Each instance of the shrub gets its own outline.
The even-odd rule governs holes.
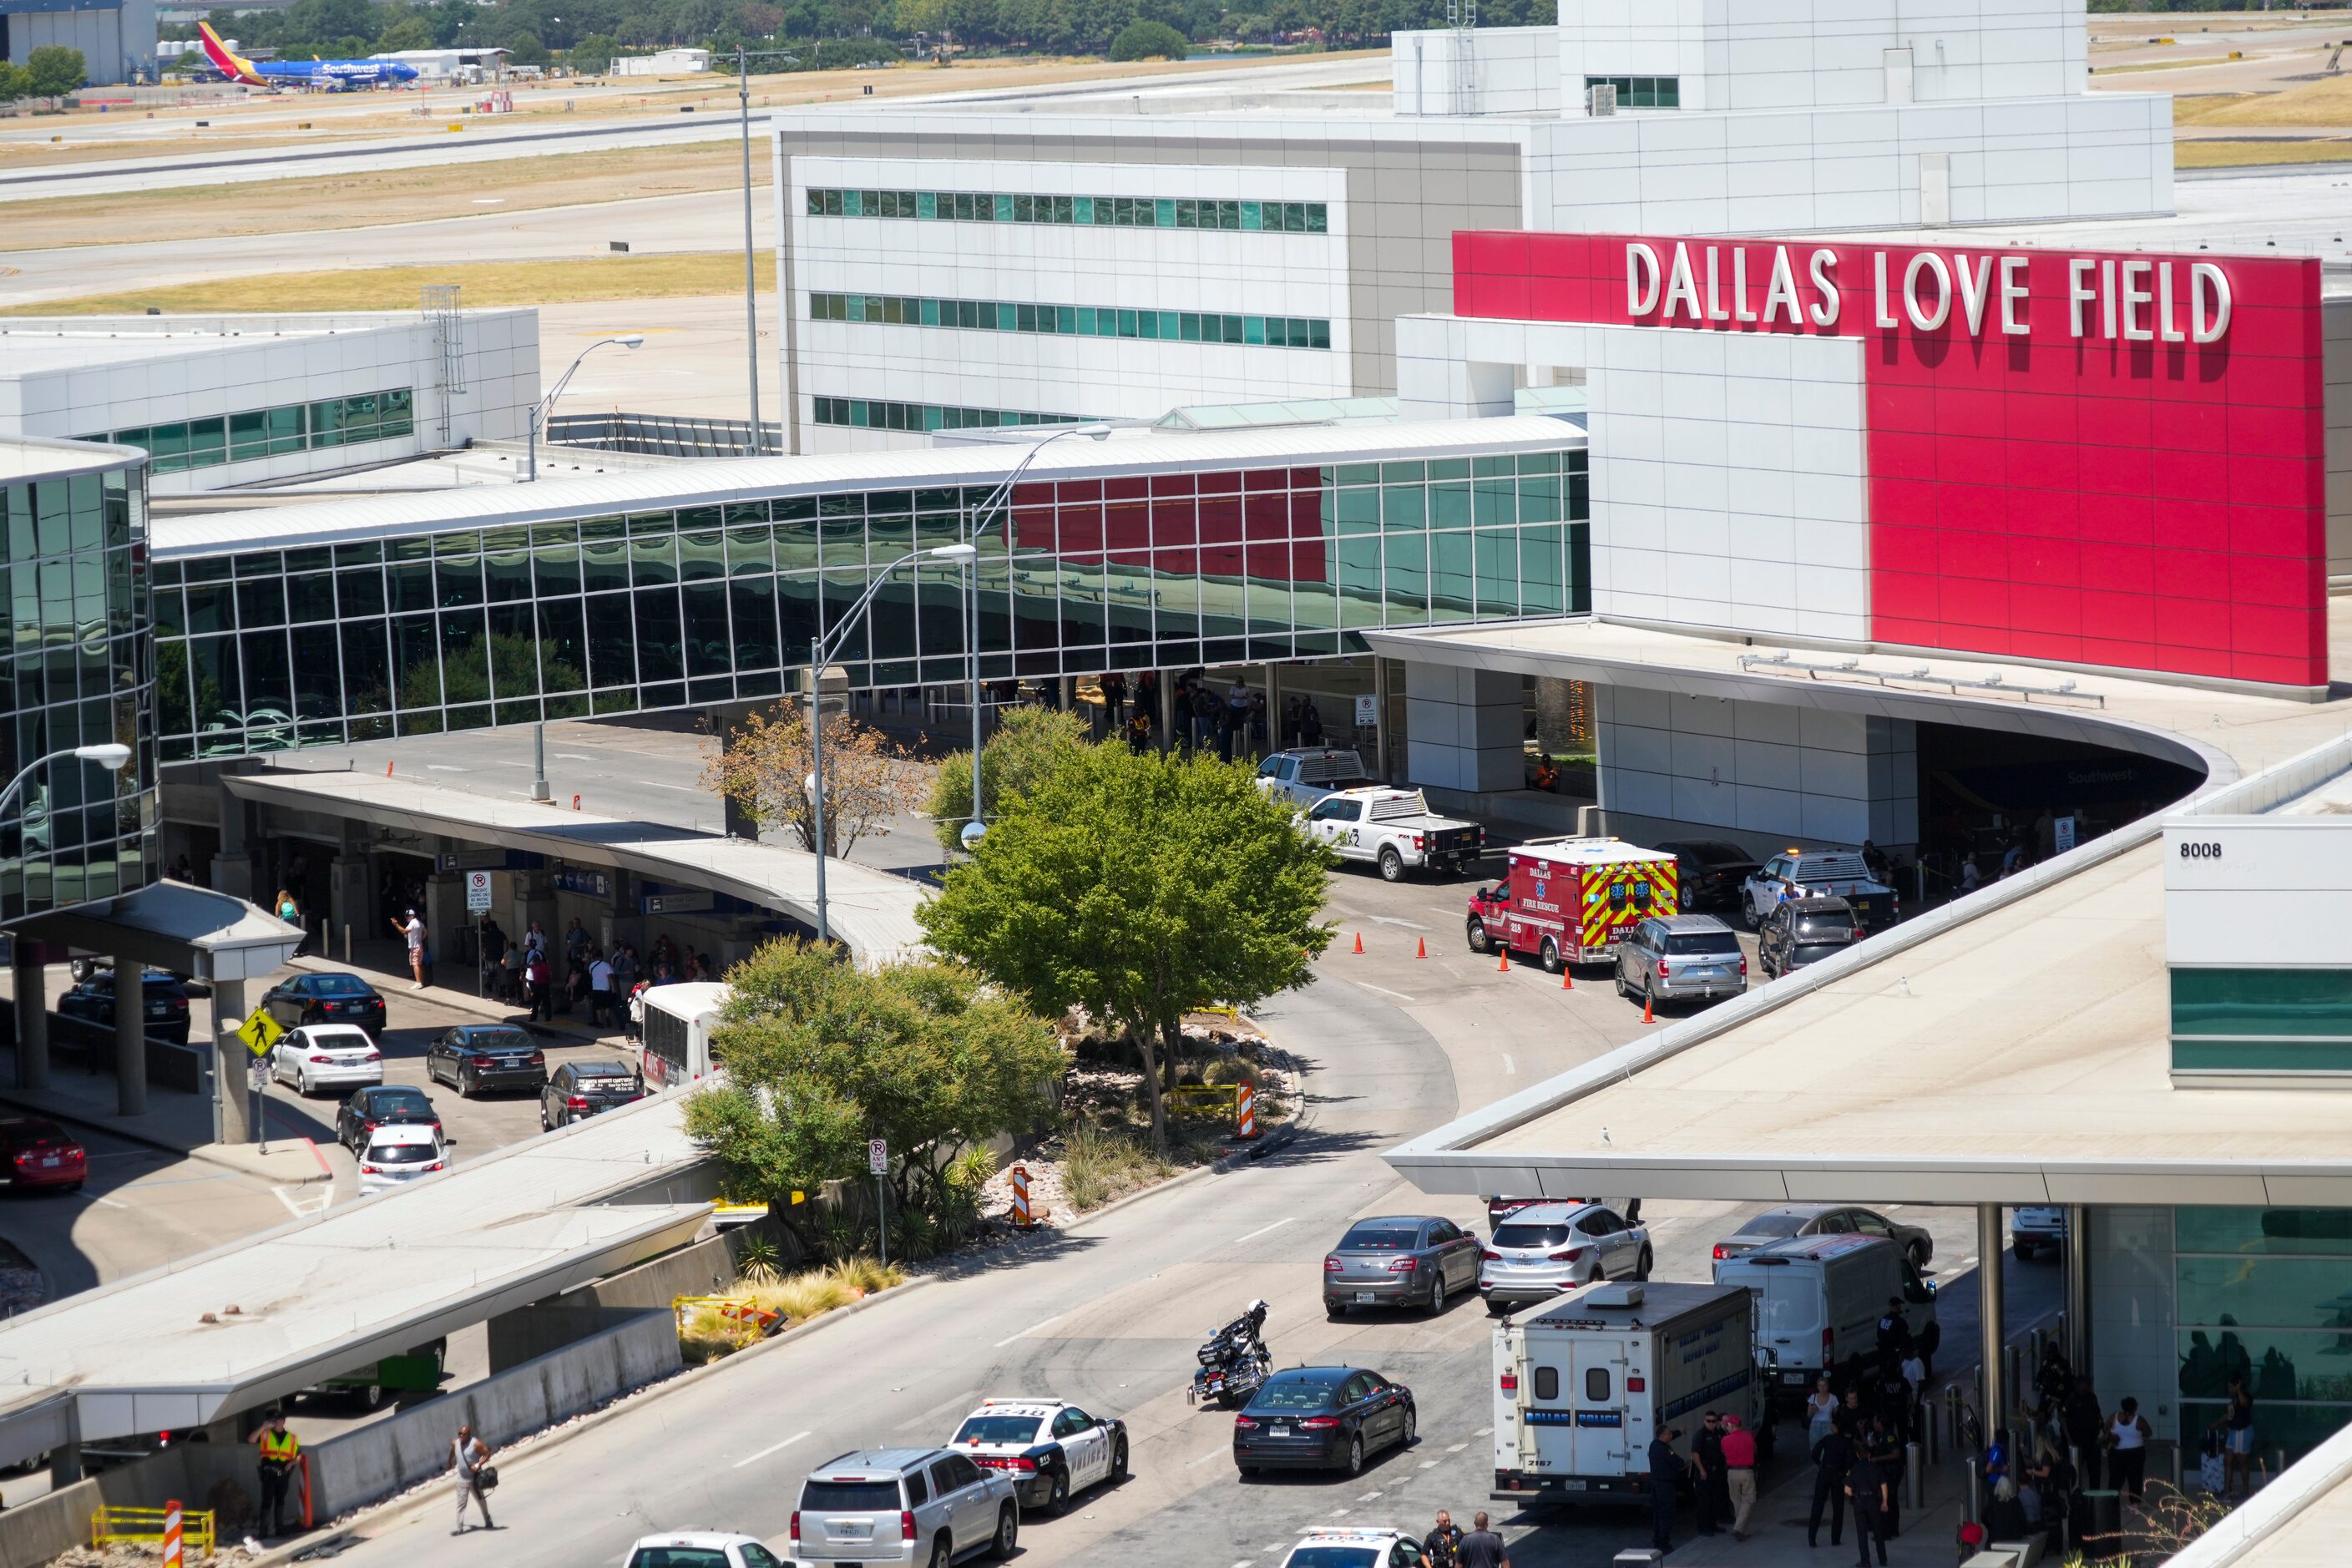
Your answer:
[[[1082,1121],[1072,1128],[1064,1143],[1063,1186],[1076,1210],[1083,1212],[1172,1173],[1174,1167],[1130,1139]]]
[[[1108,58],[1115,62],[1128,62],[1157,58],[1181,61],[1189,55],[1190,46],[1183,35],[1163,21],[1138,20],[1130,23],[1118,33],[1112,43]]]

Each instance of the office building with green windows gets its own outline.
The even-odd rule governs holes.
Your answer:
[[[404,313],[19,318],[0,322],[0,435],[73,439],[131,447],[148,453],[147,484],[160,500],[381,468],[476,441],[520,438],[540,387],[535,310],[460,310],[453,308]]]

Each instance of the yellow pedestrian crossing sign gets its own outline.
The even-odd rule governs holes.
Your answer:
[[[234,1032],[256,1058],[267,1056],[276,1042],[285,1032],[285,1028],[265,1011],[257,1011]]]

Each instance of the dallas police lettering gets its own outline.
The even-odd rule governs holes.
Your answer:
[[[1842,272],[1849,258],[1833,247],[1813,247],[1802,262],[1811,298],[1802,298],[1791,247],[1675,243],[1669,258],[1650,243],[1626,244],[1626,311],[1634,319],[1655,316],[1655,322],[1836,328],[1845,303]],[[2232,314],[2232,293],[2227,272],[2215,262],[2114,257],[2064,257],[2069,331],[2072,338],[2210,344],[2224,338]],[[2031,255],[1916,250],[1895,266],[1887,249],[1867,251],[1874,327],[1939,332],[1958,318],[1972,339],[1993,330],[2009,336],[2029,335]],[[1760,309],[1752,308],[1751,270],[1765,280]]]

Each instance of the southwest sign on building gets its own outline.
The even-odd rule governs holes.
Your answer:
[[[1478,339],[1482,318],[1521,324],[1522,337],[1465,356],[1590,366],[1596,593],[1604,615],[2306,688],[2326,686],[2326,425],[2319,263],[2313,259],[2004,250],[1849,243],[1467,232],[1455,236],[1455,327]],[[1795,619],[1774,621],[1770,598],[1786,584]],[[1536,323],[1580,323],[1569,336]]]

